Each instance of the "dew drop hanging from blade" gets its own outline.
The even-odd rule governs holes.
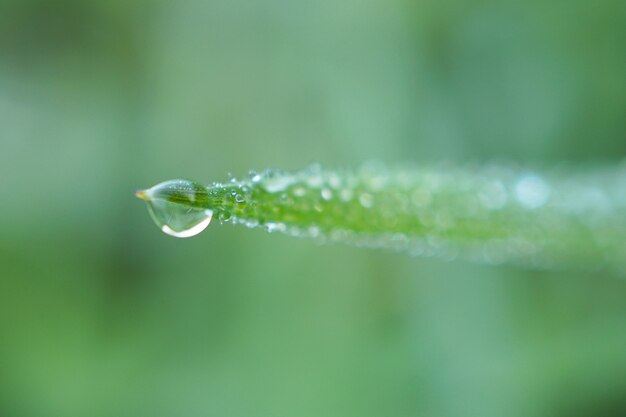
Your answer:
[[[180,238],[192,237],[204,231],[211,221],[214,212],[202,205],[206,200],[206,188],[192,181],[180,180],[173,180],[159,184],[147,190],[136,191],[135,195],[146,202],[150,215],[158,227],[166,234]]]

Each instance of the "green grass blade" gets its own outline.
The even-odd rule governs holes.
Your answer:
[[[555,170],[547,173],[491,165],[482,167],[436,167],[389,169],[378,166],[355,171],[323,170],[317,166],[291,174],[272,169],[239,181],[207,186],[206,193],[195,193],[191,199],[188,191],[198,189],[187,185],[187,193],[170,185],[153,193],[152,198],[160,198],[198,210],[208,210],[220,221],[256,227],[300,237],[312,237],[326,241],[339,241],[357,245],[402,250],[419,256],[457,257],[491,263],[511,262],[533,267],[576,266],[594,267],[606,265],[622,269],[626,263],[626,168],[618,167],[581,171]],[[181,181],[178,186],[184,188],[187,182]]]

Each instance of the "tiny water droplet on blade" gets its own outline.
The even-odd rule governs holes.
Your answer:
[[[549,200],[550,194],[550,188],[542,178],[534,174],[530,174],[519,179],[515,186],[515,194],[518,201],[523,207],[530,209],[535,209],[541,207]]]

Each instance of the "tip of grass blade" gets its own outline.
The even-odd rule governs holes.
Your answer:
[[[134,193],[137,198],[138,198],[145,201],[149,201],[150,199],[147,190],[138,190]]]

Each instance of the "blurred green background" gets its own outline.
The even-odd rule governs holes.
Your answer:
[[[531,271],[411,258],[402,254],[315,243],[238,227],[214,225],[198,237],[182,241],[160,233],[131,192],[166,179],[184,177],[207,183],[271,166],[293,171],[315,161],[329,167],[354,167],[373,158],[387,163],[509,160],[548,166],[563,161],[613,163],[626,156],[626,3],[622,0],[577,1],[283,0],[240,1],[0,0],[0,415],[13,417],[104,416],[292,416],[609,417],[626,415],[626,279],[604,273]]]

